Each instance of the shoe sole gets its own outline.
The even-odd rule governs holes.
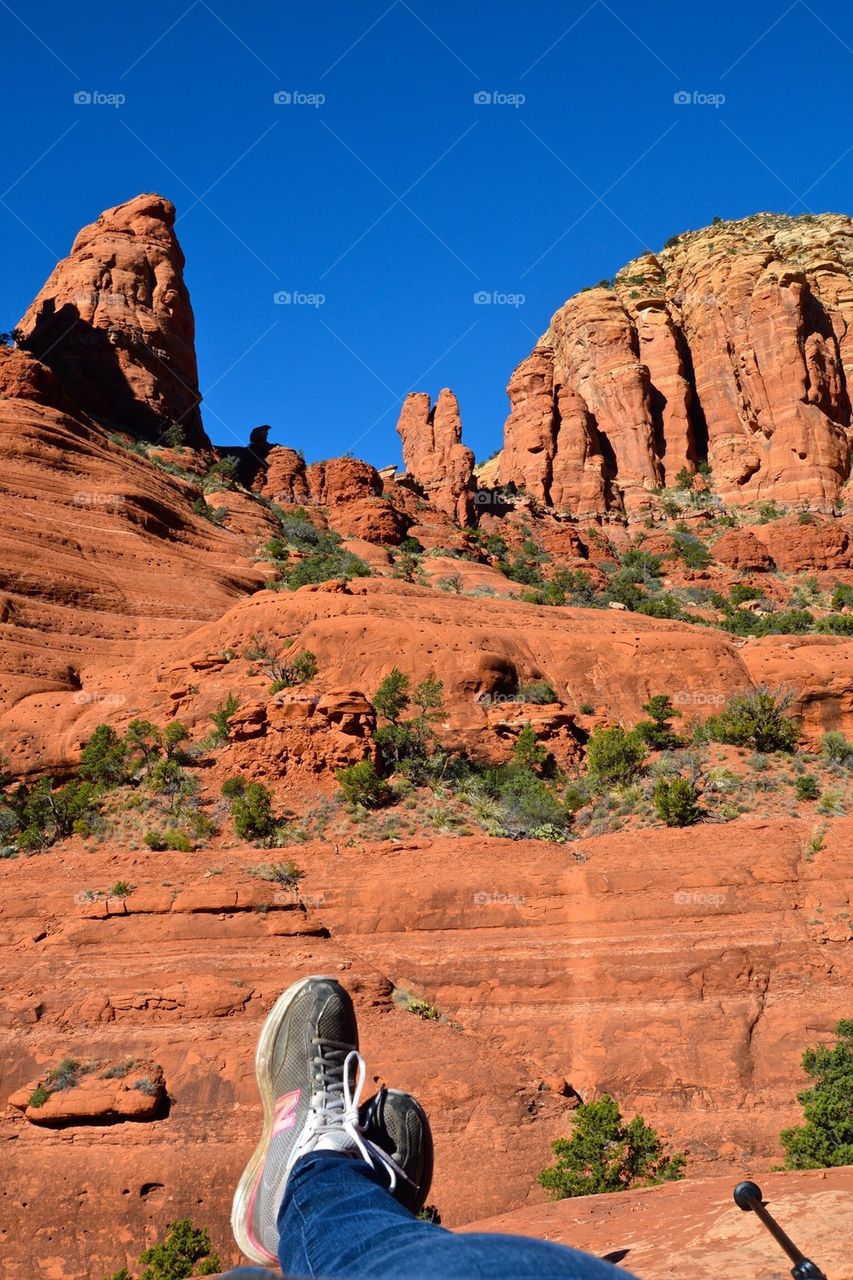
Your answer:
[[[274,1108],[275,1096],[270,1069],[273,1048],[281,1028],[282,1021],[297,997],[310,983],[320,980],[338,982],[331,975],[312,975],[294,983],[278,998],[264,1022],[255,1052],[255,1075],[263,1107],[263,1128],[261,1137],[240,1179],[232,1201],[231,1226],[236,1243],[244,1255],[260,1265],[278,1264],[278,1258],[260,1249],[249,1238],[247,1225],[250,1219],[253,1198],[260,1174],[269,1149],[274,1123]]]

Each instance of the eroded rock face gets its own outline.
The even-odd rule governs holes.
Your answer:
[[[461,441],[462,428],[458,402],[452,391],[443,388],[435,405],[431,407],[429,394],[413,393],[406,397],[397,426],[402,442],[405,467],[437,508],[454,518],[459,525],[469,524],[472,519],[474,455]]]
[[[329,527],[346,538],[358,538],[370,543],[394,546],[403,540],[412,521],[399,507],[383,496],[383,479],[369,463],[345,456],[307,465],[301,454],[287,447],[273,446],[269,453],[264,470],[259,472],[254,487],[266,497],[284,508],[295,506],[326,508]]]
[[[174,232],[175,208],[165,197],[148,193],[108,210],[78,234],[68,257],[60,261],[19,324],[23,345],[49,366],[80,409],[113,428],[157,440],[172,423],[177,423],[190,447],[210,447],[199,412],[200,396],[194,344],[194,316],[183,276],[184,256]]]
[[[713,555],[716,560],[733,569],[747,573],[770,571],[774,566],[774,562],[764,543],[750,529],[730,529],[714,543]]]
[[[678,471],[708,458],[715,492],[729,505],[768,499],[831,509],[849,474],[851,415],[844,364],[852,359],[850,321],[853,310],[853,221],[847,216],[826,215],[806,220],[770,214],[685,234],[658,255],[645,255],[619,272],[611,288],[595,288],[574,296],[556,313],[546,334],[514,373],[508,388],[511,406],[499,468],[499,482],[522,484],[541,501],[575,513],[607,509],[642,510],[655,486],[671,483]]]

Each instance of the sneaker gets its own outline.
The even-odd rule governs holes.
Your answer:
[[[236,1243],[247,1257],[261,1264],[278,1264],[278,1237],[277,1218],[291,1170],[301,1156],[317,1150],[336,1150],[350,1153],[386,1170],[392,1192],[398,1185],[402,1174],[389,1153],[363,1135],[358,1108],[367,1070],[358,1051],[358,1029],[352,1002],[344,988],[333,977],[308,977],[293,984],[275,1003],[263,1026],[255,1055],[256,1076],[264,1111],[262,1137],[238,1184],[232,1206],[231,1223]]]
[[[432,1135],[426,1113],[414,1097],[400,1090],[384,1088],[360,1108],[360,1122],[365,1138],[388,1155],[402,1175],[392,1194],[412,1213],[417,1215],[425,1203],[431,1186],[434,1159]]]

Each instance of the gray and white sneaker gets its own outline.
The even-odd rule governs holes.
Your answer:
[[[366,1075],[365,1063],[358,1051],[357,1021],[350,996],[335,978],[318,976],[298,981],[279,997],[263,1025],[255,1056],[256,1076],[263,1106],[264,1119],[261,1139],[239,1182],[232,1205],[231,1223],[236,1243],[247,1257],[261,1264],[277,1264],[278,1239],[277,1218],[290,1173],[299,1157],[317,1150],[336,1150],[362,1157],[375,1168],[385,1168],[392,1193],[408,1178],[389,1152],[365,1134],[358,1109]]]

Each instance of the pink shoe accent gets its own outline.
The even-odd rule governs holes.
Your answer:
[[[297,1089],[278,1098],[274,1105],[274,1122],[270,1135],[270,1140],[285,1130],[293,1127],[295,1123],[295,1114],[301,1091]],[[257,1250],[266,1255],[269,1262],[277,1264],[279,1260],[275,1255],[269,1253],[265,1246],[257,1239],[252,1229],[254,1207],[265,1167],[265,1162],[259,1168],[249,1203],[247,1218],[245,1225],[246,1235]]]
[[[301,1091],[297,1089],[277,1099],[274,1106],[274,1113],[275,1119],[271,1134],[273,1138],[283,1131],[293,1127],[295,1123],[295,1113]]]

